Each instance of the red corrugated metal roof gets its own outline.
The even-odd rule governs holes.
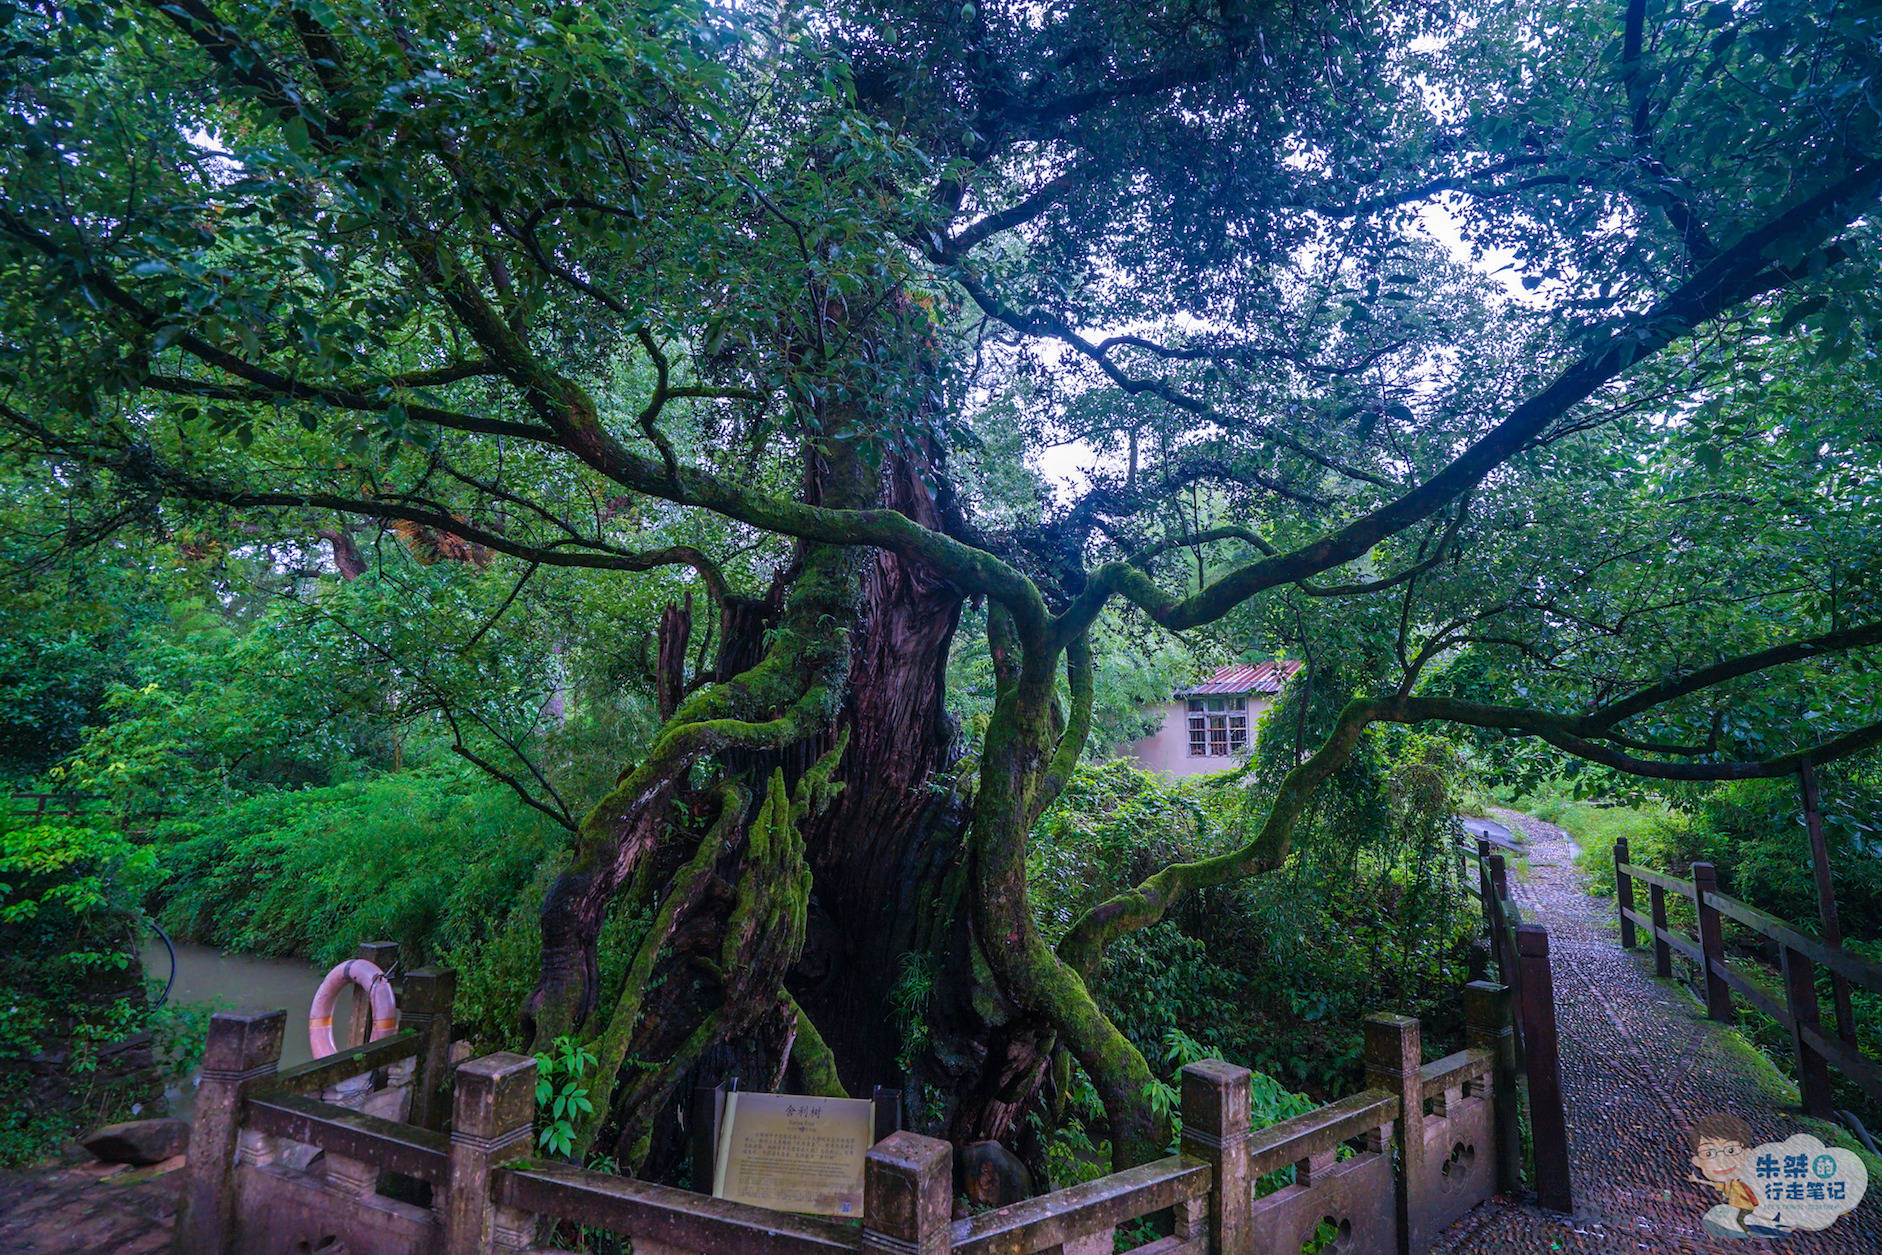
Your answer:
[[[1256,693],[1279,693],[1285,682],[1301,669],[1302,663],[1290,661],[1277,661],[1255,664],[1235,664],[1218,671],[1204,681],[1175,693],[1175,697]]]

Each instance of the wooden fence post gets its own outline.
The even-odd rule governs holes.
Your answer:
[[[1818,786],[1813,766],[1807,761],[1798,768],[1807,835],[1811,851],[1813,876],[1817,894],[1824,942],[1832,947],[1842,947],[1842,936],[1822,818]],[[1851,986],[1842,974],[1833,970],[1830,974],[1838,1035],[1847,1045],[1856,1046]]]
[[[1662,978],[1672,977],[1671,950],[1665,938],[1668,926],[1665,904],[1665,890],[1660,884],[1649,884],[1649,901],[1653,932],[1652,945],[1654,955],[1655,975]]]
[[[1486,981],[1472,981],[1464,987],[1464,1005],[1467,1030],[1466,1041],[1469,1047],[1490,1050],[1495,1058],[1490,1082],[1496,1147],[1496,1171],[1499,1190],[1508,1193],[1520,1188],[1523,1154],[1521,1141],[1518,1081],[1518,1061],[1513,1023],[1514,1003],[1510,987]]]
[[[1184,1067],[1181,1074],[1181,1153],[1208,1162],[1213,1170],[1207,1226],[1209,1252],[1236,1252],[1244,1250],[1251,1240],[1252,1203],[1248,1143],[1251,1122],[1250,1089],[1252,1075],[1249,1069],[1210,1058]]]
[[[533,1149],[537,1062],[532,1056],[499,1052],[465,1062],[455,1070],[449,1173],[443,1208],[443,1255],[488,1255],[497,1248],[497,1210],[491,1188],[493,1171],[506,1161],[529,1155]]]
[[[1518,925],[1515,938],[1521,977],[1519,1015],[1522,1021],[1537,1194],[1541,1207],[1565,1212],[1571,1209],[1571,1187],[1564,1106],[1560,1078],[1559,1049],[1549,956],[1549,934],[1539,923]]]
[[[948,1143],[906,1131],[895,1132],[867,1151],[865,1166],[864,1212],[861,1255],[944,1255],[951,1248],[952,1176],[952,1149]]]
[[[176,1222],[174,1249],[179,1255],[222,1255],[231,1248],[234,1235],[235,1157],[245,1097],[277,1072],[286,1020],[284,1009],[217,1012],[212,1016],[208,1030],[187,1153],[187,1179]]]
[[[401,1028],[409,1028],[419,1033],[424,1041],[413,1070],[409,1112],[410,1123],[431,1130],[441,1129],[448,1104],[452,1021],[457,973],[452,969],[429,966],[413,971],[406,979],[403,1004],[400,1008]]]
[[[709,1195],[714,1192],[716,1160],[721,1118],[726,1093],[737,1090],[738,1078],[734,1077],[713,1086],[695,1085],[692,1102],[689,1144],[691,1187],[694,1192]]]
[[[1821,1032],[1820,1011],[1811,959],[1787,946],[1781,947],[1781,964],[1804,1111],[1813,1117],[1827,1118],[1832,1115],[1833,1107],[1827,1062],[1823,1054],[1806,1040],[1805,1030]]]
[[[1624,949],[1633,950],[1637,943],[1635,924],[1630,914],[1635,908],[1632,878],[1623,870],[1623,866],[1632,862],[1628,838],[1623,837],[1616,840],[1613,849],[1613,859],[1615,872],[1617,904],[1620,920],[1621,943]]]
[[[351,1006],[346,1037],[336,1043],[339,1048],[362,1044],[369,1040],[371,1029],[371,1015],[370,1000],[362,990],[355,986],[351,991]],[[398,961],[398,944],[391,941],[371,941],[359,943],[354,958],[372,963],[385,972],[390,972]]]
[[[1400,1151],[1400,1169],[1396,1193],[1398,1251],[1403,1255],[1425,1251],[1429,1235],[1423,1232],[1419,1194],[1424,1182],[1424,1118],[1421,1070],[1422,1050],[1419,1022],[1413,1017],[1381,1013],[1367,1016],[1363,1025],[1366,1086],[1399,1095],[1400,1109],[1396,1133]],[[1237,1248],[1222,1247],[1217,1250],[1230,1253]]]
[[[872,1100],[874,1107],[874,1126],[872,1131],[874,1140],[879,1142],[903,1128],[903,1090],[880,1086],[874,1086],[872,1092]]]
[[[1735,1022],[1736,1018],[1729,987],[1716,969],[1723,967],[1725,962],[1720,915],[1709,899],[1718,892],[1715,867],[1710,862],[1697,862],[1690,866],[1694,884],[1702,957],[1702,971],[1708,1017],[1723,1022]]]
[[[1499,978],[1506,984],[1514,984],[1512,976],[1513,960],[1509,948],[1503,904],[1508,898],[1506,866],[1504,856],[1499,852],[1491,852],[1487,859],[1487,895],[1485,899],[1486,914],[1492,934],[1492,952],[1498,966]]]
[[[1479,837],[1476,842],[1480,901],[1484,908],[1487,920],[1490,907],[1491,888],[1489,876],[1489,859],[1491,852],[1491,843],[1487,837]]]

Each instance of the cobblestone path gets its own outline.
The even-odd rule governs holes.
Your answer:
[[[1803,1132],[1853,1145],[1798,1111],[1795,1091],[1682,991],[1652,978],[1650,957],[1620,949],[1612,901],[1587,895],[1583,876],[1573,865],[1575,846],[1561,828],[1506,811],[1498,816],[1526,841],[1527,874],[1519,883],[1512,867],[1512,891],[1526,918],[1549,927],[1575,1210],[1567,1216],[1498,1200],[1485,1205],[1450,1229],[1432,1250],[1452,1255],[1511,1252],[1753,1252],[1789,1255],[1882,1255],[1882,1181],[1874,1181],[1864,1202],[1825,1231],[1762,1241],[1711,1237],[1701,1227],[1701,1216],[1720,1199],[1711,1189],[1690,1182],[1688,1130],[1703,1116],[1723,1111],[1742,1117],[1761,1141]]]

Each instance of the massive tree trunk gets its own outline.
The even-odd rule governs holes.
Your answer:
[[[962,604],[962,594],[930,571],[876,550],[864,568],[861,602],[841,721],[851,740],[835,776],[844,786],[826,813],[805,828],[806,851],[814,876],[810,944],[792,976],[792,990],[831,1048],[846,1089],[866,1093],[871,1085],[896,1085],[904,1029],[889,996],[899,976],[919,980],[926,957],[941,948],[955,913],[946,888],[960,857],[966,817],[952,774],[960,749],[958,730],[945,708],[944,672]],[[888,474],[884,502],[932,528],[942,524],[932,496],[906,462],[897,462]],[[835,729],[804,750],[807,757],[821,751]]]
[[[592,1038],[601,1061],[590,1141],[606,1129],[624,1166],[651,1176],[677,1176],[684,1142],[678,1121],[691,1087],[737,1077],[745,1088],[905,1088],[911,1124],[958,1141],[1012,1137],[1047,1068],[1052,1033],[1039,1015],[1022,1015],[1002,996],[975,935],[969,844],[974,780],[960,778],[962,739],[945,706],[945,671],[964,596],[933,571],[885,552],[804,545],[769,597],[722,605],[718,663],[708,685],[682,699],[665,672],[682,653],[684,615],[670,614],[661,634],[662,702],[675,708],[651,751],[585,821],[574,861],[544,902],[542,980],[529,1005],[539,1042],[566,1031]],[[824,457],[809,480],[812,498],[887,505],[934,529],[955,527],[915,464],[891,458],[876,476],[855,462]],[[619,994],[599,989],[596,947],[605,915],[615,898],[652,919]]]

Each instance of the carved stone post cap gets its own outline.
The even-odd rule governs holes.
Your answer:
[[[1423,1062],[1419,1020],[1414,1017],[1393,1013],[1380,1012],[1367,1015],[1363,1022],[1364,1060],[1367,1070],[1397,1074],[1417,1071]]]
[[[867,1151],[865,1163],[865,1229],[908,1243],[930,1242],[950,1224],[952,1200],[952,1147],[947,1142],[903,1130],[892,1133]]]
[[[245,1008],[236,1010],[215,1012],[211,1018],[201,1066],[206,1073],[240,1074],[279,1060],[286,1023],[286,1009]]]
[[[1248,1133],[1250,1125],[1250,1087],[1252,1074],[1248,1068],[1209,1058],[1186,1066],[1181,1071],[1182,1134],[1190,1141],[1212,1146],[1227,1138]]]
[[[1466,1025],[1472,1027],[1494,1029],[1505,1027],[1510,1019],[1512,998],[1509,986],[1485,980],[1468,982],[1463,988],[1463,1000]]]
[[[949,1142],[902,1130],[891,1133],[867,1151],[866,1161],[885,1170],[913,1175],[934,1171],[936,1164],[947,1165],[951,1174],[952,1149]]]
[[[1518,925],[1516,929],[1516,946],[1518,955],[1524,957],[1547,957],[1549,953],[1549,936],[1546,927],[1540,924],[1527,923]]]
[[[494,1138],[534,1123],[537,1062],[532,1056],[498,1052],[461,1063],[455,1071],[453,1135],[460,1138]]]
[[[1218,1059],[1206,1059],[1186,1065],[1181,1071],[1186,1082],[1193,1077],[1196,1083],[1218,1086],[1237,1085],[1248,1085],[1252,1076],[1250,1069]]]
[[[433,1014],[451,1005],[454,1000],[458,975],[455,969],[429,965],[411,972],[406,976],[402,1010],[420,1014]]]

